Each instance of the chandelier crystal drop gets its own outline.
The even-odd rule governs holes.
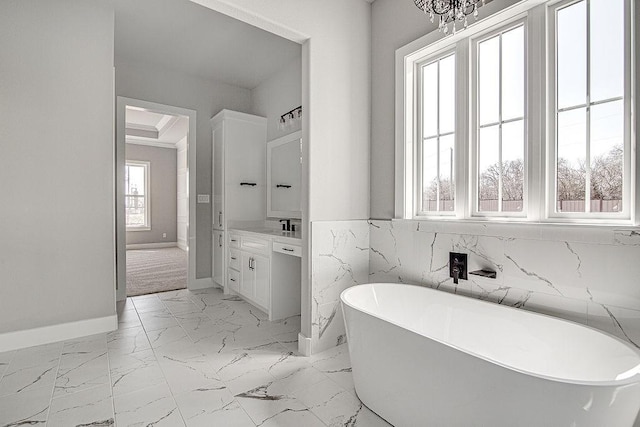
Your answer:
[[[449,23],[452,23],[452,32],[456,34],[456,23],[460,21],[465,29],[468,25],[468,16],[472,14],[475,20],[478,16],[478,8],[485,5],[485,0],[414,0],[417,7],[430,17],[431,22],[435,22],[435,16],[439,15],[439,30],[445,34],[449,34]]]

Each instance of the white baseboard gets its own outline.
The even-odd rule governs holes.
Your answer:
[[[212,278],[198,278],[200,279],[196,279],[189,284],[188,289],[191,290],[196,290],[210,288],[214,287],[214,284]]]
[[[308,338],[301,333],[299,333],[298,336],[298,352],[304,356],[308,357],[311,356],[312,342],[311,338]]]
[[[29,347],[74,339],[86,336],[109,332],[116,330],[118,324],[117,319],[117,315],[110,316],[66,323],[13,332],[9,332],[0,334],[0,352],[15,350]]]
[[[188,247],[187,240],[183,239],[179,239],[177,243],[177,247],[178,247],[183,250],[186,251],[188,250]]]
[[[159,243],[134,244],[127,244],[126,247],[127,250],[144,249],[155,249],[173,247],[179,246],[177,242],[161,242]]]

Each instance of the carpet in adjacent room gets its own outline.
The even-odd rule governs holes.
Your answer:
[[[187,252],[177,247],[169,248],[127,250],[127,296],[135,296],[187,288],[187,271],[188,257]]]

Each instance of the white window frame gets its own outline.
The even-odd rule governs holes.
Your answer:
[[[507,222],[556,224],[631,225],[640,224],[639,194],[640,182],[635,165],[640,154],[635,147],[635,133],[640,119],[634,115],[639,103],[636,94],[636,83],[631,79],[631,95],[628,100],[633,121],[627,130],[630,136],[629,163],[625,179],[629,181],[626,208],[630,209],[625,218],[560,218],[549,214],[549,195],[549,159],[555,160],[555,153],[549,153],[549,116],[556,113],[549,108],[551,97],[548,79],[549,43],[547,31],[549,7],[559,2],[551,0],[495,0],[480,9],[485,18],[452,35],[446,36],[436,30],[396,50],[396,92],[395,219],[461,220],[503,223]],[[523,209],[527,215],[476,215],[474,208],[476,170],[469,170],[475,163],[475,129],[474,114],[475,94],[471,94],[474,85],[471,59],[474,40],[513,24],[519,20],[526,21],[525,32],[526,41],[525,146],[525,198]],[[456,207],[454,216],[434,215],[420,215],[416,186],[421,187],[418,172],[418,144],[421,140],[418,131],[419,109],[417,65],[447,50],[456,50],[456,74],[461,73],[456,83],[456,103],[465,107],[456,111]],[[640,60],[631,48],[631,77]],[[640,33],[634,24],[628,21],[635,46]],[[639,11],[631,4],[627,16],[637,17]]]
[[[125,167],[130,165],[137,166],[143,166],[145,173],[145,186],[144,190],[145,212],[145,224],[140,226],[134,226],[126,225],[126,231],[151,231],[151,217],[150,213],[151,209],[150,199],[150,171],[151,167],[150,162],[145,161],[129,160],[125,160]],[[127,194],[127,190],[125,187],[124,195],[125,197],[130,196]]]
[[[422,218],[435,217],[452,217],[456,215],[457,194],[454,195],[454,209],[451,211],[426,211],[421,209],[423,196],[423,161],[422,163],[424,142],[423,129],[424,127],[422,122],[423,116],[422,112],[424,83],[422,77],[422,68],[432,64],[438,62],[451,56],[455,56],[456,74],[458,59],[455,47],[451,46],[433,54],[421,61],[415,64],[416,87],[418,92],[417,97],[419,100],[416,106],[416,123],[418,123],[416,130],[416,139],[417,143],[415,148],[414,167],[416,172],[414,201],[417,211],[416,215]],[[452,133],[440,134],[438,122],[438,130],[435,136],[438,140],[443,137],[454,134],[454,151],[456,154],[458,149],[457,118],[457,110],[454,114],[454,129]],[[455,165],[455,159],[458,155],[454,155],[454,164],[456,189],[459,184],[457,180],[457,165]],[[439,197],[437,203],[438,207],[440,203]],[[437,81],[439,95],[439,80],[438,83]],[[438,111],[440,106],[438,101]],[[458,91],[456,86],[456,95]]]
[[[623,209],[619,212],[590,212],[590,196],[585,201],[587,212],[556,212],[557,191],[556,168],[557,122],[557,59],[556,42],[557,38],[556,11],[582,1],[587,1],[587,32],[589,32],[589,0],[560,0],[549,2],[547,8],[548,54],[548,69],[546,70],[548,78],[548,112],[547,159],[546,217],[557,221],[568,222],[583,222],[608,223],[627,222],[632,220],[632,173],[635,168],[632,165],[632,103],[633,95],[631,71],[633,58],[632,53],[632,9],[630,0],[624,0],[625,26],[624,81],[624,130],[623,189],[622,193]],[[588,127],[591,107],[612,100],[606,100],[596,103],[592,103],[589,97],[590,86],[589,37],[587,43],[587,100],[585,105],[587,109],[587,125]],[[586,186],[587,196],[591,193]]]
[[[521,16],[498,28],[470,37],[471,53],[470,63],[471,71],[470,126],[471,131],[470,155],[471,161],[469,165],[470,175],[469,194],[470,216],[475,217],[512,219],[527,218],[529,194],[529,134],[529,93],[528,84],[530,72],[529,66],[530,62],[528,55],[529,49],[529,25],[527,16]],[[504,124],[523,119],[524,131],[523,139],[524,144],[523,160],[524,164],[523,201],[523,208],[521,212],[485,211],[478,210],[479,192],[479,170],[478,166],[479,154],[479,113],[478,109],[479,103],[479,77],[478,64],[479,56],[478,52],[480,43],[494,37],[505,33],[523,25],[524,37],[524,96],[523,117],[512,119],[506,121],[502,120],[502,100],[500,95],[500,115],[499,120],[496,124],[500,126],[500,132]],[[497,205],[501,206],[501,199]],[[502,149],[502,141],[499,148]]]

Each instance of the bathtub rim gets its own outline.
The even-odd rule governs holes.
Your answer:
[[[441,344],[460,352],[470,355],[490,363],[518,373],[539,378],[545,380],[569,384],[584,386],[609,387],[613,386],[618,387],[637,384],[640,384],[640,372],[637,373],[630,377],[620,380],[595,381],[583,380],[577,380],[555,377],[537,373],[518,368],[462,348],[442,340],[425,335],[411,328],[406,327],[395,322],[381,317],[369,311],[353,305],[345,300],[345,295],[356,288],[367,287],[374,285],[397,286],[410,286],[470,299],[479,303],[487,304],[521,312],[522,309],[503,305],[458,294],[454,294],[423,286],[413,284],[384,282],[371,282],[373,283],[360,284],[350,287],[341,292],[340,297],[340,302],[345,305],[355,310],[382,321],[387,322],[397,327],[408,331],[414,334]],[[638,358],[638,363],[640,367],[640,350],[636,349],[633,345],[609,333],[584,324],[534,311],[527,311],[525,312],[535,316],[540,316],[580,326],[605,335],[619,342],[634,351]],[[347,338],[347,344],[350,342]],[[346,323],[346,315],[344,319]]]

